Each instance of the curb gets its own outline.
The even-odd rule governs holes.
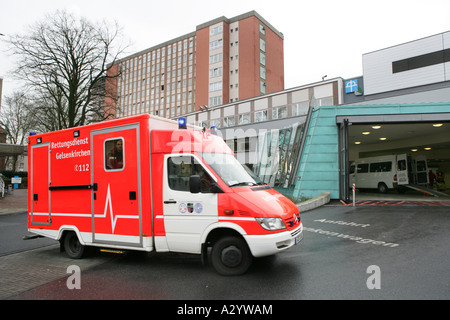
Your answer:
[[[312,199],[296,204],[299,209],[301,213],[312,210],[326,204],[330,202],[330,193],[328,192],[322,192],[320,195]]]
[[[0,215],[5,215],[21,213],[25,213],[29,210],[26,208],[8,208],[4,209],[0,209]]]

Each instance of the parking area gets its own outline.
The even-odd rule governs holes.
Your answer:
[[[204,267],[197,256],[182,254],[144,254],[113,257],[98,253],[85,260],[70,260],[56,247],[51,247],[0,257],[0,265],[8,269],[1,272],[8,277],[0,277],[0,282],[5,291],[2,297],[6,299],[110,299],[228,300],[353,299],[450,299],[450,281],[448,275],[450,268],[450,234],[447,229],[450,222],[449,208],[441,206],[428,207],[424,206],[363,205],[354,207],[333,202],[319,208],[303,213],[304,239],[302,243],[272,257],[256,259],[246,274],[236,277],[224,277],[217,274],[211,266]],[[73,264],[81,266],[81,290],[69,290],[66,285],[67,274],[66,268]],[[27,291],[18,286],[28,273],[35,280],[40,279],[40,283],[27,281]],[[46,276],[51,271],[53,278]]]
[[[308,252],[312,251],[318,255],[313,258],[307,253],[306,257],[314,259],[314,263],[322,269],[328,268],[331,275],[324,275],[324,280],[334,284],[333,287],[340,288],[338,292],[329,292],[331,298],[378,299],[450,299],[450,281],[446,273],[450,268],[450,235],[448,228],[450,221],[450,209],[435,202],[405,202],[398,206],[392,200],[389,205],[376,201],[366,201],[355,206],[334,202],[304,214],[302,220],[305,226],[305,248]],[[370,290],[366,285],[371,275],[368,270],[372,266],[379,267],[381,288]]]

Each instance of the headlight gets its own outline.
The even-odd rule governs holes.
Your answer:
[[[284,223],[281,218],[256,218],[256,221],[265,229],[271,231],[284,229],[286,228]]]

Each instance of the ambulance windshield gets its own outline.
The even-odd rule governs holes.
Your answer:
[[[201,153],[202,157],[229,187],[242,186],[251,186],[255,185],[262,184],[255,174],[249,169],[242,166],[234,156],[230,154],[212,153]]]

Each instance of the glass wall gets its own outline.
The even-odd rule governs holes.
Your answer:
[[[257,148],[257,160],[252,170],[260,177],[262,181],[269,184],[274,187],[288,188],[291,180],[295,175],[296,163],[299,156],[300,148],[305,126],[306,116],[302,122],[294,124],[290,127],[279,129],[273,129],[259,134]]]

